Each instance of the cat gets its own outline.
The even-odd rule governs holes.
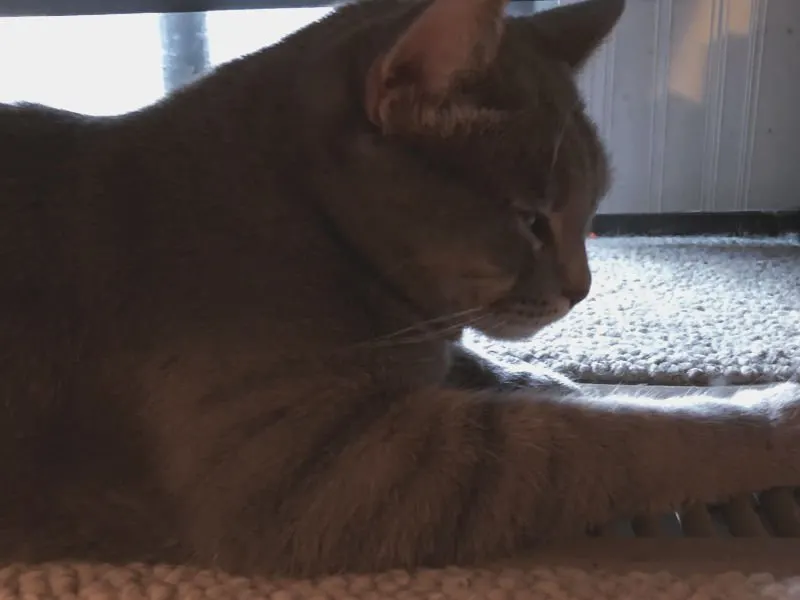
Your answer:
[[[506,17],[506,0],[362,0],[345,6],[269,48],[232,61],[149,107],[115,117],[90,117],[33,104],[0,106],[0,395],[0,560],[38,561],[60,559],[181,562],[246,574],[311,575],[492,561],[620,517],[675,508],[688,501],[716,501],[737,493],[800,484],[800,387],[790,384],[740,392],[725,401],[694,395],[668,404],[620,393],[600,398],[563,379],[541,386],[532,372],[508,372],[459,345],[466,326],[501,339],[524,339],[568,313],[591,291],[585,244],[591,218],[611,185],[610,158],[584,108],[574,77],[612,32],[624,10],[624,0],[586,0],[524,17]]]

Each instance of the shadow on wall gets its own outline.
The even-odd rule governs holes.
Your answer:
[[[609,144],[617,173],[614,189],[602,210],[607,213],[666,212],[799,209],[800,205],[800,171],[797,158],[800,154],[800,64],[800,2],[789,0],[632,0],[614,37],[584,72],[581,79],[590,110]]]

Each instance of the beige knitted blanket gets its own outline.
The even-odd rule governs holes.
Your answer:
[[[682,539],[595,540],[561,551],[554,549],[535,559],[522,559],[484,568],[399,571],[370,575],[340,575],[311,580],[301,580],[235,577],[220,572],[197,570],[186,567],[130,565],[125,566],[67,563],[29,566],[11,565],[0,568],[0,600],[58,599],[63,600],[199,600],[203,599],[272,600],[451,600],[546,600],[658,599],[727,600],[800,598],[800,540],[765,538],[739,539]]]

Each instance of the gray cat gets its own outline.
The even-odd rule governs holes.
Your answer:
[[[728,402],[701,399],[669,404],[623,396],[591,399],[564,382],[565,393],[524,387],[535,378],[505,372],[457,345],[466,325],[505,340],[526,337],[563,316],[591,289],[584,240],[593,212],[610,185],[608,159],[576,91],[574,75],[609,34],[623,11],[624,0],[589,0],[525,18],[505,18],[504,0],[369,0],[348,5],[269,49],[233,62],[149,108],[116,118],[92,118],[33,105],[0,107],[0,557],[5,560],[81,559],[182,561],[245,573],[316,574],[491,560],[608,520],[774,486],[800,484],[800,386],[741,392]]]

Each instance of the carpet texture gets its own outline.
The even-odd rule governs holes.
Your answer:
[[[776,238],[674,237],[609,237],[589,240],[588,246],[593,278],[592,294],[562,321],[553,324],[528,341],[509,344],[496,342],[469,331],[465,336],[466,345],[474,345],[503,361],[540,363],[581,382],[594,383],[672,385],[716,385],[753,384],[800,379],[800,235]]]
[[[606,544],[591,548],[571,559],[529,559],[476,569],[452,568],[411,572],[394,571],[373,575],[344,575],[311,580],[245,578],[184,567],[132,565],[122,566],[73,563],[34,565],[12,565],[0,568],[0,599],[5,600],[251,600],[261,599],[280,600],[581,600],[685,600],[752,600],[800,598],[800,568],[795,564],[800,545],[782,540],[754,540],[743,545],[737,541],[709,546],[707,540],[682,540],[682,546],[642,544],[638,547],[615,548]]]

